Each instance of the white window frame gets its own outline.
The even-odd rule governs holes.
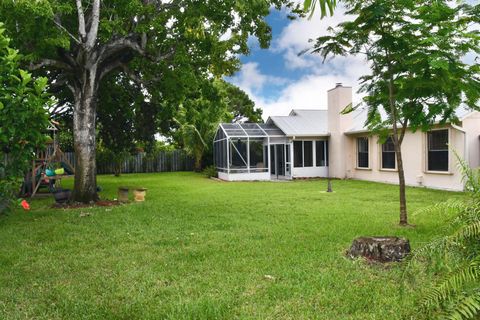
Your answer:
[[[380,164],[379,170],[381,171],[394,172],[398,171],[398,166],[397,162],[396,151],[393,151],[395,160],[395,168],[384,168],[383,165],[383,145],[386,143],[379,144],[380,148],[379,149],[379,166]],[[392,140],[393,142],[393,136],[389,136]]]
[[[359,170],[371,170],[371,160],[370,153],[371,155],[370,138],[367,136],[359,136],[355,138],[356,152],[356,163],[355,168]],[[367,150],[368,160],[368,166],[366,167],[360,167],[359,164],[359,155],[358,140],[362,138],[367,139],[367,144],[368,152]]]
[[[303,162],[302,167],[305,168],[311,168],[315,167],[315,145],[314,140],[302,140],[302,146]],[[309,142],[311,143],[312,159],[312,165],[307,167],[306,165],[305,167],[305,142]]]
[[[314,141],[313,139],[314,151],[314,167],[317,168],[327,168],[329,163],[327,155],[327,151],[329,140],[327,139],[315,139]],[[324,143],[324,148],[323,153],[325,161],[325,166],[318,166],[317,163],[317,156],[316,158],[317,152],[317,142],[321,142],[323,141]]]
[[[451,157],[452,153],[451,153],[449,148],[447,148],[448,156],[448,169],[447,171],[443,171],[429,170],[428,166],[429,158],[429,148],[428,133],[434,131],[448,131],[448,144],[450,144],[452,140],[452,132],[451,128],[433,128],[424,134],[425,148],[424,147],[425,156],[425,160],[424,167],[425,173],[434,174],[444,174],[448,175],[452,174],[451,169]]]

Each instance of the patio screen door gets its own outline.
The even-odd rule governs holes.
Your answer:
[[[274,144],[270,146],[270,151],[271,157],[270,161],[271,173],[273,177],[277,179],[287,177],[285,176],[290,176],[291,172],[290,151],[288,144]]]

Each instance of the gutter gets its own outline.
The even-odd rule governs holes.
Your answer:
[[[351,135],[365,133],[372,133],[372,130],[364,129],[361,130],[349,131],[344,132],[345,135]],[[446,125],[450,125],[453,128],[464,133],[466,133],[465,129],[457,125],[450,123],[446,123]],[[393,129],[392,127],[388,127],[389,130]],[[435,125],[440,123],[436,121]],[[409,127],[406,128],[409,129]]]
[[[297,138],[310,138],[317,137],[329,137],[332,135],[329,133],[324,133],[320,134],[311,134],[293,135],[287,135],[288,138],[296,139]]]

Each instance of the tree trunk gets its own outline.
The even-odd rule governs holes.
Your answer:
[[[394,82],[391,70],[392,69],[391,61],[388,65],[389,73],[390,74],[388,87],[389,91],[389,99],[393,130],[393,138],[397,163],[397,167],[399,180],[400,210],[400,225],[404,226],[408,225],[407,215],[406,194],[405,178],[403,164],[402,154],[401,150],[401,146],[405,133],[406,127],[408,122],[404,122],[401,132],[401,137],[399,137],[398,123],[398,113],[396,109],[395,101],[395,97]]]
[[[411,251],[409,242],[406,238],[390,237],[361,237],[354,240],[346,255],[352,258],[363,257],[371,261],[386,262],[400,261],[406,257]]]
[[[202,168],[202,158],[203,154],[199,152],[196,152],[194,158],[195,158],[194,167],[195,172],[201,172]]]
[[[401,149],[401,145],[398,145],[396,152],[397,164],[399,183],[400,207],[400,225],[404,226],[408,224],[407,215],[406,192],[405,173],[404,175],[403,161]]]
[[[75,94],[75,105],[73,121],[74,148],[75,154],[75,174],[74,189],[72,195],[72,200],[78,202],[86,203],[98,200],[96,180],[96,86],[95,71],[90,70],[85,72],[84,80],[81,86],[76,87]]]

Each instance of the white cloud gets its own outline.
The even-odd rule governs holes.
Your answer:
[[[304,19],[292,21],[283,29],[279,37],[273,41],[271,50],[283,58],[286,69],[303,74],[297,81],[289,81],[283,78],[274,77],[260,72],[257,63],[250,63],[244,64],[240,72],[231,81],[237,85],[250,95],[258,107],[263,109],[264,118],[273,115],[287,115],[292,108],[315,109],[327,109],[327,90],[333,88],[338,81],[347,86],[352,86],[354,91],[354,102],[360,101],[361,97],[357,94],[359,77],[369,72],[368,64],[363,57],[335,57],[322,63],[322,58],[318,55],[313,55],[309,53],[299,56],[298,53],[312,46],[310,39],[327,34],[327,29],[336,25],[341,22],[353,18],[344,15],[345,9],[339,7],[334,16],[321,19],[316,15],[310,20]],[[278,94],[273,98],[262,97],[262,90],[266,84],[274,84],[279,85]]]
[[[258,63],[253,62],[243,64],[241,71],[232,79],[232,82],[241,88],[250,95],[254,95],[259,93],[264,87],[267,83],[270,85],[285,85],[288,81],[287,79],[279,77],[264,74],[260,72],[258,67]]]
[[[347,86],[352,86],[354,95],[353,99],[355,103],[361,101],[361,96],[356,93],[358,89],[358,77],[368,72],[368,68],[362,59],[355,59],[353,65],[350,60],[348,70],[341,70],[323,74],[319,73],[314,73],[306,74],[297,81],[291,82],[280,90],[275,98],[268,99],[257,93],[251,91],[249,86],[244,86],[247,81],[240,83],[236,82],[242,89],[248,93],[257,106],[263,109],[264,120],[273,115],[287,115],[291,109],[297,108],[308,109],[327,109],[327,91],[335,86],[336,82],[340,82]]]
[[[346,11],[344,7],[340,6],[335,10],[334,16],[328,16],[322,19],[320,18],[319,9],[311,19],[298,19],[291,22],[283,29],[278,39],[273,42],[272,47],[273,51],[283,54],[285,64],[288,69],[294,69],[311,68],[323,60],[320,55],[314,55],[307,53],[299,56],[299,53],[307,49],[310,49],[314,43],[310,41],[315,39],[319,36],[327,35],[329,27],[334,27],[342,22],[352,20],[354,16],[349,16],[345,14]]]

